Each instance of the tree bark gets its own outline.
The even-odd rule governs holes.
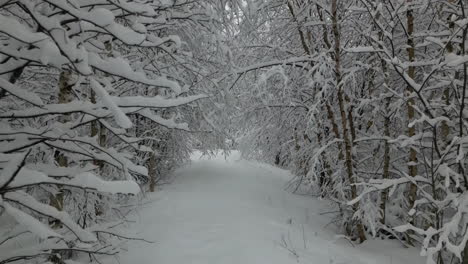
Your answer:
[[[388,141],[388,139],[385,140],[384,149],[384,159],[382,179],[384,180],[389,179],[390,157],[390,145]],[[388,198],[388,190],[384,189],[381,193],[380,210],[381,208],[382,214],[381,221],[382,225],[386,225],[386,205]],[[386,138],[390,138],[390,116],[387,112],[386,114],[384,122],[384,134]],[[389,110],[390,98],[387,98],[386,106],[386,110]]]
[[[406,13],[407,19],[407,31],[408,37],[407,41],[408,49],[407,48],[409,62],[415,62],[415,44],[413,36],[414,34],[414,19],[412,7],[409,5]],[[408,173],[410,177],[414,177],[418,174],[417,161],[417,153],[414,148],[410,147],[409,154],[409,158]],[[407,93],[409,97],[407,103],[407,116],[408,124],[411,123],[415,116],[415,108],[414,110],[415,100],[411,96],[412,92],[412,88],[409,86],[407,86]],[[410,184],[408,196],[409,206],[410,210],[413,207],[416,200],[417,190],[417,186],[414,184]],[[408,66],[408,76],[413,79],[415,79],[415,66]],[[408,137],[412,137],[415,135],[416,129],[414,125],[408,129]],[[411,4],[412,0],[407,0],[407,3]]]
[[[71,84],[72,73],[68,71],[63,71],[60,73],[58,85],[59,86],[58,101],[59,104],[63,104],[68,103],[72,101],[72,90],[73,84]],[[63,190],[60,187],[56,194],[51,194],[49,198],[50,200],[49,204],[61,212],[63,210],[64,196]],[[68,167],[68,158],[59,150],[55,150],[54,157],[56,162],[59,167]],[[59,123],[65,123],[70,121],[70,115],[64,115],[59,118]],[[54,220],[54,221],[50,223],[53,228],[60,228],[61,224],[58,220]]]
[[[347,117],[345,97],[343,87],[341,71],[341,52],[340,31],[338,21],[338,0],[332,0],[331,11],[332,29],[334,37],[335,78],[337,89],[338,100],[341,118],[342,133],[345,149],[345,164],[351,191],[351,200],[357,198],[357,190],[353,173],[352,148],[353,144],[351,141],[348,128],[348,121],[350,125],[354,120],[347,120]],[[364,242],[366,238],[363,226],[361,220],[356,220],[357,235],[360,242]],[[353,205],[353,213],[357,211],[360,203],[358,202]]]
[[[389,179],[390,175],[390,145],[387,138],[390,138],[390,121],[391,123],[390,109],[391,97],[387,97],[385,100],[384,127],[384,136],[386,137],[384,147],[384,153],[383,162],[384,160],[382,178],[384,180]],[[382,213],[381,220],[381,224],[385,226],[386,224],[386,204],[388,200],[388,189],[383,189],[380,195],[380,209]],[[390,84],[388,68],[385,60],[381,58],[380,62],[383,74],[384,82],[384,86],[390,87]],[[383,43],[384,39],[384,32],[380,29],[378,34],[380,42],[379,44],[379,49],[383,49],[383,47],[380,43]],[[380,19],[380,13],[376,13],[376,20]],[[377,7],[374,8],[377,9]]]
[[[157,167],[156,169],[157,163],[156,153],[151,153],[150,156],[148,163],[149,181],[149,191],[154,193],[157,182]]]

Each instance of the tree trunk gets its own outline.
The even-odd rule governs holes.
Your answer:
[[[468,67],[466,61],[463,65],[463,77],[462,92],[461,105],[459,115],[459,137],[463,139],[464,135],[463,127],[464,117],[465,101],[467,96],[468,80]],[[468,34],[468,27],[464,26],[462,40],[460,44],[461,54],[465,56],[467,55],[466,46],[466,42]],[[465,184],[465,188],[468,188],[468,181],[464,167],[463,161],[459,161],[458,171],[464,178]],[[463,251],[462,264],[468,264],[468,242]],[[462,9],[466,8],[463,1],[459,1],[460,8]],[[457,151],[458,154],[463,151],[460,144]],[[463,20],[467,18],[465,12],[463,12]],[[468,230],[466,229],[463,231],[468,232]]]
[[[414,31],[414,19],[412,7],[408,6],[408,9],[406,13],[407,19],[407,30],[408,38],[407,42],[408,48],[408,58],[409,62],[415,62],[415,45],[413,37]],[[412,147],[410,147],[409,154],[409,160],[408,173],[410,177],[414,177],[418,174],[417,163],[417,154],[416,150]],[[410,97],[409,96],[407,103],[407,114],[408,124],[411,123],[415,116],[415,111],[414,107],[415,102],[414,98]],[[409,205],[410,210],[413,207],[416,200],[417,190],[417,186],[414,184],[410,184],[408,197]],[[413,79],[415,79],[415,66],[408,66],[408,76]],[[408,129],[408,136],[412,138],[415,134],[415,126],[413,126]],[[410,86],[407,86],[407,92],[408,96],[412,95],[412,90]],[[412,0],[407,0],[408,4],[412,2]]]
[[[353,173],[352,148],[352,143],[350,139],[350,133],[348,129],[348,121],[351,125],[354,120],[347,120],[346,106],[341,73],[341,59],[340,61],[341,51],[340,34],[338,22],[338,0],[332,0],[331,13],[332,26],[334,38],[335,79],[336,80],[338,100],[341,118],[342,133],[345,149],[345,164],[349,182],[351,189],[351,200],[357,198],[357,190]],[[358,239],[362,242],[366,240],[364,229],[361,221],[358,219],[356,224]],[[353,205],[353,212],[356,212],[359,208],[359,202]]]
[[[157,182],[157,167],[156,169],[157,163],[156,153],[151,153],[150,156],[148,164],[149,180],[149,191],[154,193]]]
[[[296,23],[298,30],[300,39],[304,50],[307,55],[311,55],[311,52],[309,47],[306,41],[306,38],[304,33],[302,30],[298,20],[295,13],[293,3],[292,4],[291,0],[288,0],[287,5],[292,17],[293,17],[295,23]]]
[[[390,138],[390,120],[391,122],[390,110],[391,96],[386,98],[384,113],[384,136],[386,137],[384,147],[384,153],[383,162],[384,160],[382,178],[384,180],[389,179],[390,175],[390,145],[387,138]],[[385,226],[386,224],[386,204],[388,200],[388,189],[384,189],[381,193],[380,202],[380,207],[382,214],[381,220],[381,224]],[[384,84],[386,87],[390,87],[389,74],[387,65],[385,60],[381,58],[380,62],[384,78]],[[380,43],[383,43],[385,37],[383,31],[379,30],[378,36],[379,36]],[[376,13],[376,20],[380,18],[380,13]],[[383,45],[379,44],[379,49],[383,49]],[[377,6],[374,8],[377,9]]]
[[[382,176],[383,180],[389,179],[390,157],[390,145],[388,141],[388,139],[385,139],[384,152],[384,157],[383,172]],[[382,190],[381,195],[380,208],[382,212],[381,222],[384,226],[386,223],[386,204],[388,197],[388,191],[389,190],[386,189]],[[390,137],[390,114],[386,112],[384,123],[384,134],[386,138]],[[386,110],[389,110],[390,98],[387,98],[386,106]]]
[[[72,101],[72,88],[73,84],[71,84],[72,73],[68,71],[64,71],[60,73],[58,85],[59,86],[58,101],[59,104],[63,104],[68,103]],[[64,197],[63,190],[59,188],[58,192],[55,194],[51,194],[49,198],[50,200],[50,205],[56,208],[57,210],[62,211],[63,209]],[[68,167],[68,158],[59,150],[55,150],[54,157],[56,162],[59,167]],[[65,123],[70,121],[70,115],[64,115],[59,118],[59,123]],[[53,228],[60,228],[62,224],[58,220],[54,220],[54,221],[50,223]]]

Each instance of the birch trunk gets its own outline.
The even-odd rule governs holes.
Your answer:
[[[332,0],[331,12],[332,28],[334,39],[335,80],[336,78],[337,91],[340,113],[341,117],[342,133],[345,149],[345,164],[351,191],[351,200],[357,198],[357,189],[355,185],[355,180],[353,172],[352,150],[353,144],[350,138],[350,132],[348,128],[348,122],[353,125],[353,120],[347,120],[348,116],[346,110],[345,94],[343,88],[344,84],[342,83],[341,66],[341,46],[340,33],[338,21],[338,0]],[[360,220],[356,220],[357,233],[358,239],[362,242],[366,240],[366,238],[363,226]],[[357,211],[360,203],[358,202],[353,205],[353,213]]]

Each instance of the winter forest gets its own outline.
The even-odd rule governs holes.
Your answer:
[[[53,264],[97,263],[193,264],[255,263],[360,264],[387,263],[468,264],[468,108],[468,0],[0,0],[0,264],[48,263]]]

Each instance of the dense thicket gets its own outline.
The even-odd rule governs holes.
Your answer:
[[[242,114],[241,122],[247,122],[241,144],[245,155],[258,158],[292,170],[298,175],[293,187],[299,190],[308,189],[335,202],[339,208],[338,224],[349,238],[361,242],[372,236],[396,238],[406,245],[421,245],[423,254],[428,256],[428,263],[468,263],[467,200],[468,182],[466,168],[467,132],[467,61],[468,3],[463,0],[381,0],[377,1],[357,0],[281,0],[265,1],[249,1],[249,6],[236,13],[243,18],[238,21],[238,33],[231,45],[235,55],[232,78],[232,88],[240,99]]]
[[[20,260],[60,263],[72,263],[70,259],[95,262],[102,256],[117,254],[120,248],[119,240],[130,238],[114,229],[125,223],[125,214],[128,210],[119,206],[132,200],[130,195],[138,195],[141,190],[152,190],[172,170],[187,160],[193,148],[203,149],[219,147],[224,143],[209,115],[217,109],[211,103],[217,99],[214,69],[222,55],[217,49],[217,36],[220,32],[216,1],[187,1],[41,0],[2,0],[0,4],[0,263],[8,263]]]

